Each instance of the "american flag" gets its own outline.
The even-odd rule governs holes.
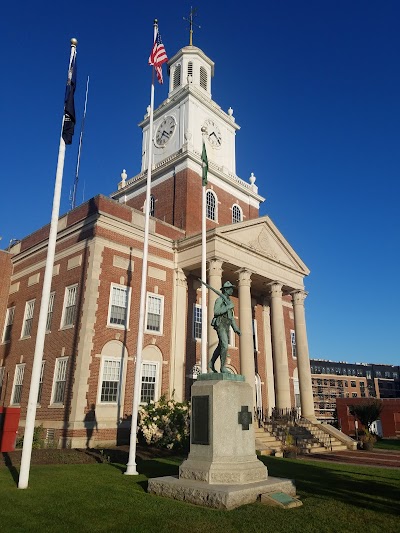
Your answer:
[[[162,64],[168,61],[168,58],[158,30],[157,29],[157,34],[154,43],[149,59],[149,64],[154,66],[159,83],[162,84],[163,82],[162,68]]]

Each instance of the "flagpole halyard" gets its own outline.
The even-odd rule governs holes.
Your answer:
[[[56,174],[50,229],[41,300],[32,371],[26,418],[18,488],[23,489],[28,487],[33,438],[36,415],[37,403],[46,329],[47,314],[50,296],[56,244],[60,203],[65,155],[66,144],[63,135],[66,110],[64,105],[64,112],[62,120],[60,140]],[[69,75],[76,56],[77,39],[71,39],[71,49],[69,65]]]

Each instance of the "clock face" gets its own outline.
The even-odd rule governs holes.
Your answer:
[[[222,145],[222,136],[219,128],[215,122],[211,119],[207,119],[203,126],[206,138],[213,147],[218,148]]]
[[[155,138],[155,144],[160,147],[165,146],[174,133],[176,125],[175,119],[171,116],[166,116],[159,125],[156,131]]]

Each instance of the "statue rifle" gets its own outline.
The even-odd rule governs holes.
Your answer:
[[[207,283],[198,278],[199,281],[219,296],[223,298],[223,299],[227,305],[232,306],[232,302],[221,292],[211,286]]]

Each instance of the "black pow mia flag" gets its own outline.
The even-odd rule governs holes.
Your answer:
[[[62,135],[64,142],[68,145],[72,143],[72,138],[74,133],[74,129],[76,121],[75,113],[74,96],[76,85],[76,55],[74,55],[71,64],[68,74],[68,76],[65,96],[64,115],[64,121]]]

